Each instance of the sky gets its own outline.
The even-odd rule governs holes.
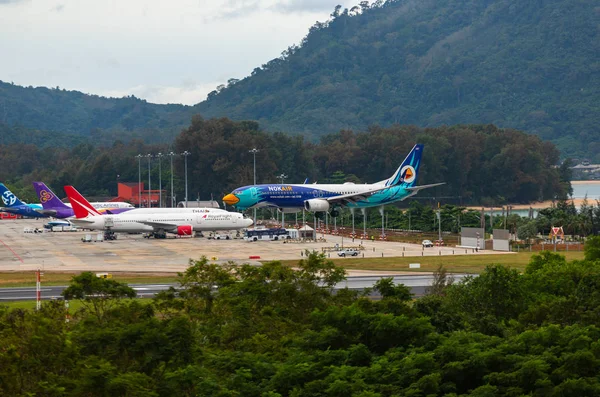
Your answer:
[[[26,86],[56,87],[104,96],[119,97],[130,95],[155,103],[179,103],[191,105],[203,101],[208,93],[231,78],[241,79],[249,75],[253,69],[277,57],[290,45],[298,44],[315,22],[327,20],[339,0],[102,0],[0,0],[0,80]]]

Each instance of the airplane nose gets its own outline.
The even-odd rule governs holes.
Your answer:
[[[224,202],[228,205],[234,205],[238,203],[240,201],[238,197],[233,194],[230,193],[223,197],[223,202]]]
[[[253,220],[249,218],[248,218],[244,220],[246,224],[245,228],[246,227],[248,227],[252,225],[253,224]]]

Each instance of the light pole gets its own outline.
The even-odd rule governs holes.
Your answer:
[[[280,179],[281,179],[281,183],[283,186],[284,182],[284,181],[288,176],[283,173],[277,177]],[[284,211],[282,208],[281,212],[281,216],[282,220],[281,225],[282,223],[282,228],[285,228],[284,217]]]
[[[170,158],[170,169],[171,177],[170,175],[171,189],[171,205],[172,209],[175,205],[174,204],[174,200],[173,181],[173,158],[176,154],[175,153],[171,151],[168,155]]]
[[[188,189],[187,170],[187,158],[191,153],[187,151],[185,151],[181,154],[185,157],[185,206],[187,209],[188,205]]]
[[[152,207],[151,206],[151,162],[152,155],[151,154],[147,154],[146,156],[148,159],[148,179],[149,183],[148,192],[148,208]]]
[[[159,152],[156,157],[159,159],[159,207],[162,208],[162,177],[161,160],[163,156],[164,155],[160,152]]]
[[[252,149],[248,152],[253,154],[253,170],[254,180],[253,184],[256,185],[256,153],[260,151],[259,150],[255,148]],[[253,224],[255,228],[256,226],[256,208],[253,208],[253,212],[254,222]]]
[[[142,156],[141,154],[137,154],[139,155],[135,156],[138,160],[138,204],[138,208],[141,208],[141,160]]]

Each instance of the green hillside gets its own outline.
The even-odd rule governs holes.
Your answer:
[[[336,9],[329,21],[315,24],[300,45],[288,48],[281,56],[254,70],[250,76],[242,80],[233,80],[209,94],[209,99],[197,106],[204,117],[226,116],[235,119],[255,119],[268,129],[307,134],[313,137],[343,129],[365,130],[369,125],[413,124],[424,126],[464,123],[492,123],[499,126],[521,129],[557,143],[564,156],[586,157],[600,162],[600,6],[595,0],[539,0],[520,2],[509,0],[398,0],[369,6],[366,1],[350,10]]]
[[[175,104],[164,105],[152,104],[133,96],[121,98],[108,98],[55,88],[35,87],[24,87],[0,81],[0,123],[2,123],[2,137],[15,135],[4,142],[28,142],[22,139],[23,133],[40,137],[35,141],[43,144],[62,145],[55,133],[70,135],[78,135],[111,141],[113,135],[123,138],[142,137],[151,142],[169,141],[185,126],[189,124],[190,117],[194,112],[192,107]]]

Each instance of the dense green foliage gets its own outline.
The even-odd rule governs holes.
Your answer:
[[[456,203],[499,204],[559,198],[565,198],[570,187],[554,164],[559,160],[555,146],[536,137],[512,130],[502,130],[490,125],[442,127],[424,129],[411,126],[393,126],[389,128],[373,128],[363,133],[344,131],[324,136],[318,144],[307,142],[301,137],[261,131],[257,123],[249,121],[235,122],[228,119],[205,120],[194,115],[191,125],[176,137],[173,147],[176,154],[188,150],[188,179],[190,199],[212,197],[219,199],[236,187],[252,184],[253,178],[253,155],[247,151],[255,147],[260,150],[256,156],[257,183],[278,183],[277,175],[284,173],[289,176],[285,182],[300,183],[308,177],[311,181],[341,183],[348,181],[374,183],[392,175],[416,142],[425,144],[423,163],[419,176],[419,184],[446,182],[444,186],[428,191],[429,195],[449,197]],[[110,148],[81,144],[71,149],[50,148],[40,149],[30,145],[0,145],[0,156],[3,166],[0,170],[0,181],[15,183],[9,186],[26,199],[35,200],[30,184],[34,180],[43,180],[59,192],[63,185],[72,184],[85,194],[91,195],[111,193],[116,196],[117,174],[120,181],[133,182],[138,181],[138,161],[134,155],[171,151],[166,145],[146,145],[135,139],[129,145],[117,140]],[[174,161],[178,197],[181,198],[184,162],[180,156]],[[170,179],[169,158],[162,158],[163,188]],[[158,162],[154,159],[151,165],[153,182],[158,182]],[[143,181],[147,181],[147,159],[143,158],[141,164]]]
[[[23,87],[0,81],[0,136],[3,142],[9,143],[14,141],[37,144],[39,140],[44,145],[73,147],[82,136],[96,143],[106,143],[118,137],[124,140],[142,136],[146,142],[165,142],[171,140],[189,120],[194,111],[192,107],[172,104],[164,105],[151,104],[135,97],[107,98],[54,88],[38,87]],[[33,134],[33,142],[28,141]]]
[[[179,280],[184,289],[163,292],[147,306],[134,301],[121,301],[99,318],[91,308],[83,308],[66,324],[62,302],[46,302],[40,312],[0,309],[0,394],[14,396],[245,396],[249,397],[304,396],[336,396],[377,397],[402,395],[419,396],[597,396],[600,392],[600,293],[600,260],[566,262],[565,258],[547,251],[533,257],[524,274],[503,266],[488,266],[480,276],[451,284],[442,273],[428,295],[413,302],[409,290],[384,278],[375,284],[374,293],[382,298],[376,302],[345,288],[332,294],[332,286],[344,279],[344,271],[320,255],[310,254],[293,270],[273,261],[261,267],[210,264],[206,259],[192,261]]]
[[[231,79],[227,86],[220,86],[197,108],[204,117],[226,116],[235,119],[255,119],[268,129],[316,135],[344,129],[364,130],[371,125],[412,124],[423,126],[464,123],[487,123],[524,130],[556,143],[564,156],[588,157],[600,163],[600,11],[595,0],[553,0],[516,2],[511,0],[387,0],[370,6],[365,2],[349,11],[337,8],[329,21],[316,23],[299,46],[290,46],[281,56],[255,69],[250,76],[241,80]]]

